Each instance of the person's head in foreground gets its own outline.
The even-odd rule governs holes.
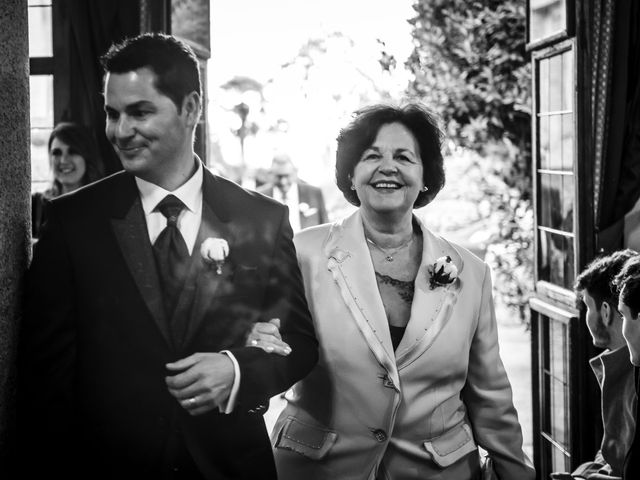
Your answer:
[[[201,113],[201,85],[197,58],[189,46],[171,36],[160,34],[143,34],[112,46],[101,60],[105,72],[104,89],[106,119],[106,134],[117,153],[125,170],[141,178],[171,191],[186,181],[195,170],[193,147],[195,129]]]
[[[350,124],[342,129],[337,139],[336,170],[337,185],[347,200],[354,205],[359,206],[365,218],[377,217],[392,220],[411,219],[412,209],[427,205],[444,186],[445,179],[441,149],[442,135],[433,116],[421,105],[413,103],[400,107],[378,105],[359,110]]]
[[[618,309],[623,318],[622,332],[630,351],[630,357],[631,363],[635,366],[640,366],[640,260],[637,256],[628,260],[622,270],[614,280],[619,292]]]
[[[578,276],[573,288],[586,307],[586,322],[594,344],[597,348],[610,349],[616,349],[626,344],[622,335],[622,319],[617,310],[618,302],[617,289],[611,282],[621,270],[627,260],[638,254],[629,248],[593,260]]]

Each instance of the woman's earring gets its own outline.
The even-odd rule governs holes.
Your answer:
[[[356,186],[352,185],[350,187],[351,190],[355,191],[355,187]]]
[[[423,192],[427,192],[429,190],[428,186],[424,186],[421,190]]]

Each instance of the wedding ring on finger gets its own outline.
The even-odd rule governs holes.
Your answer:
[[[191,397],[186,400],[185,401],[186,407],[193,407],[195,406],[197,401],[196,398],[197,397]]]
[[[250,342],[252,346],[257,346],[258,344],[258,340],[254,339],[252,340],[250,341],[252,342]]]

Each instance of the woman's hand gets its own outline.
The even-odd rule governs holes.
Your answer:
[[[287,343],[283,342],[279,331],[280,325],[280,318],[275,318],[267,322],[259,322],[254,325],[246,340],[246,346],[261,348],[268,353],[276,353],[282,356],[288,356],[291,352],[291,348]]]

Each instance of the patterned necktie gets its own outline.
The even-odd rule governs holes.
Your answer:
[[[178,217],[185,206],[178,198],[169,194],[157,205],[156,210],[161,212],[167,220],[167,224],[154,243],[153,250],[159,272],[164,295],[164,302],[167,315],[171,317],[175,308],[178,297],[184,283],[187,274],[189,255],[187,246],[177,226]]]

